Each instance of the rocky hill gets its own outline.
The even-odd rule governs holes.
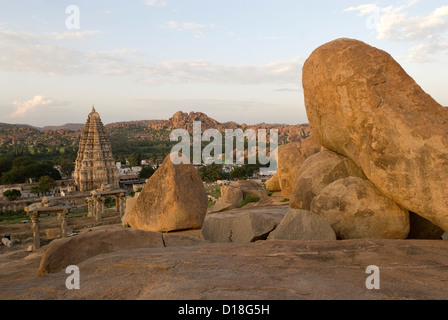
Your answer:
[[[308,124],[289,125],[283,124],[269,124],[263,123],[254,125],[238,124],[234,122],[227,122],[221,123],[201,112],[194,112],[186,113],[179,111],[167,120],[143,120],[112,123],[104,126],[112,141],[159,141],[164,142],[169,141],[170,132],[175,129],[186,129],[192,134],[193,121],[201,121],[201,125],[202,131],[213,128],[223,132],[227,129],[236,129],[241,128],[242,130],[253,129],[279,129],[279,143],[285,143],[299,141],[310,134],[310,130]],[[68,124],[60,126],[48,126],[41,128],[34,127],[27,125],[12,124],[0,123],[0,146],[13,145],[22,145],[30,147],[41,146],[49,147],[58,146],[77,145],[84,124]]]

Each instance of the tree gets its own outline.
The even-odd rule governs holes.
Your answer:
[[[42,176],[41,178],[40,176],[38,183],[37,183],[31,188],[31,192],[39,195],[48,193],[50,190],[54,188],[56,184],[54,179],[49,176]]]
[[[212,164],[202,167],[199,169],[199,173],[203,181],[208,182],[213,182],[219,180],[226,179],[227,177],[226,173],[222,170],[222,166],[212,163]]]
[[[13,201],[20,197],[21,197],[22,194],[21,194],[20,190],[14,189],[10,190],[8,190],[4,192],[3,191],[3,196],[7,198],[9,201]]]
[[[62,158],[60,161],[61,171],[62,175],[66,177],[71,177],[72,174],[75,168],[75,166],[74,162],[67,158]]]
[[[129,165],[130,167],[139,166],[141,163],[142,157],[140,153],[134,153],[130,156],[128,157]]]
[[[139,178],[142,179],[147,179],[151,177],[155,172],[156,170],[151,166],[143,166],[142,169],[139,174]]]

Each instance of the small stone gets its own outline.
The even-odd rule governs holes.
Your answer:
[[[9,248],[13,246],[14,244],[14,242],[7,238],[2,238],[2,241],[3,245],[4,245]]]

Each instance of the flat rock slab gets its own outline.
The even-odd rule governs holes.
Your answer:
[[[213,244],[202,246],[140,249],[102,254],[80,263],[80,290],[66,290],[65,283],[68,275],[63,272],[45,275],[39,278],[16,284],[0,286],[0,299],[222,299],[282,299],[448,299],[448,242],[441,240],[347,240],[343,241],[264,241],[242,244]],[[380,267],[380,290],[370,290],[366,289],[366,268],[371,265]]]
[[[217,243],[224,243],[229,242],[240,243],[253,242],[259,240],[265,240],[268,236],[280,223],[288,210],[287,204],[283,206],[274,206],[242,208],[228,211],[221,213],[216,213],[207,215],[202,226],[202,235],[205,240]]]

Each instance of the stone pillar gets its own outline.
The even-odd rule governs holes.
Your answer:
[[[121,217],[121,196],[120,194],[116,194],[115,196],[116,200],[116,213],[120,214]]]
[[[92,217],[96,216],[94,214],[94,205],[93,198],[86,198],[86,199],[88,206],[88,217]]]
[[[38,249],[40,248],[40,244],[39,223],[39,213],[36,211],[35,211],[31,213],[32,228],[34,243],[34,249]]]
[[[96,216],[95,214],[96,221],[100,221],[102,220],[102,216],[104,211],[104,199],[100,196],[95,196],[96,207],[95,210]]]
[[[60,214],[61,220],[61,237],[66,237],[67,235],[67,223],[68,213],[68,209],[64,209],[62,213]]]

